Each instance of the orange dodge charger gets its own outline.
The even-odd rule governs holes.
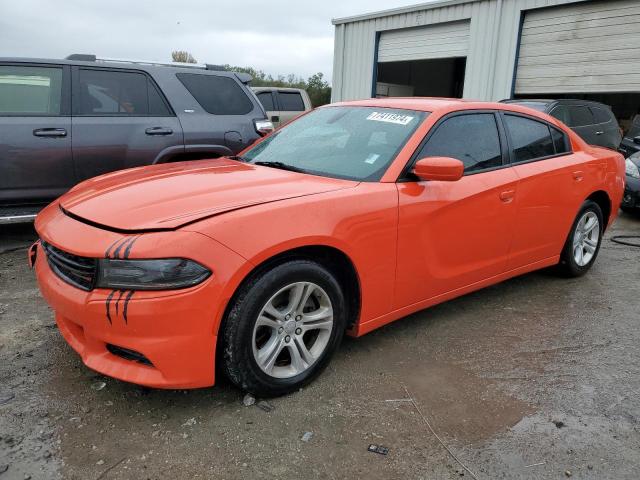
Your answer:
[[[271,396],[293,391],[312,379],[327,365],[345,333],[357,337],[413,312],[532,270],[555,266],[567,276],[581,276],[594,264],[605,228],[615,220],[623,192],[625,169],[623,157],[614,151],[589,146],[564,125],[546,114],[515,105],[442,99],[397,98],[333,104],[308,113],[234,157],[150,166],[112,173],[83,182],[42,211],[35,222],[40,239],[28,252],[43,295],[53,308],[61,334],[89,367],[108,376],[152,387],[188,388],[214,385],[216,367],[240,388],[258,395]]]

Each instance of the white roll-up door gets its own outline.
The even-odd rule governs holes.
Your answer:
[[[525,12],[517,69],[515,94],[623,92],[640,90],[640,0],[610,0],[595,2],[588,2]]]
[[[387,31],[381,32],[378,49],[378,62],[384,62],[405,61],[467,56],[469,48],[469,21],[463,21],[430,25],[426,26]]]

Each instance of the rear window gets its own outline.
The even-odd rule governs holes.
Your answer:
[[[571,127],[577,127],[591,125],[595,124],[593,116],[590,109],[586,106],[568,106],[569,114],[569,121],[568,125]]]
[[[145,74],[132,72],[94,69],[80,69],[78,89],[79,95],[79,103],[76,114],[92,116],[114,115],[123,116],[166,116],[172,114],[154,84]]]
[[[177,73],[177,77],[205,111],[212,114],[219,115],[243,115],[252,111],[254,106],[240,85],[231,78],[222,76],[197,74]]]
[[[25,115],[59,115],[61,111],[62,81],[62,68],[50,67],[15,66],[0,66],[0,114]]]
[[[304,111],[305,109],[303,100],[301,94],[298,92],[287,92],[279,91],[278,93],[280,105],[282,111]]]
[[[551,135],[550,128],[547,124],[523,117],[511,115],[505,115],[504,118],[506,127],[511,141],[511,145],[514,155],[513,161],[516,163],[534,160],[555,155],[556,151],[554,145]]]

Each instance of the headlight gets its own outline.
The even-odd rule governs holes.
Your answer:
[[[96,287],[123,290],[169,290],[187,288],[199,284],[211,275],[211,271],[198,263],[191,260],[178,258],[170,258],[168,259],[140,259],[136,260],[110,259],[100,259]]]
[[[640,178],[640,171],[637,165],[629,158],[627,158],[625,162],[625,172],[627,176],[629,176],[633,178]]]

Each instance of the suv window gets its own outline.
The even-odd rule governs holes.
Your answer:
[[[232,78],[221,76],[213,75],[178,73],[176,76],[206,112],[213,114],[220,115],[243,115],[253,111],[253,104],[239,85]]]
[[[556,105],[550,113],[550,115],[569,126],[571,122],[567,106],[563,105]]]
[[[156,87],[146,75],[142,73],[89,69],[79,69],[79,105],[77,111],[78,115],[98,115],[165,116],[171,114]]]
[[[551,132],[555,150],[555,154],[571,153],[570,143],[565,133],[561,131],[554,127],[550,127]]]
[[[289,92],[279,91],[278,93],[280,105],[282,111],[305,111],[304,103],[302,97],[299,92]]]
[[[263,106],[266,111],[272,111],[276,110],[276,109],[274,105],[272,93],[269,91],[264,91],[266,92],[261,92],[257,93],[257,96],[259,100]]]
[[[511,147],[514,153],[513,162],[517,163],[552,156],[556,154],[554,143],[551,136],[550,128],[547,124],[524,117],[507,114],[504,116],[505,126],[509,134],[511,142]]]
[[[608,111],[603,108],[591,106],[590,108],[595,120],[595,124],[601,124],[610,122],[612,118],[610,117],[612,116]]]
[[[60,115],[61,111],[62,83],[62,68],[58,67],[12,66],[0,66],[0,114],[27,115]]]
[[[568,125],[571,127],[578,127],[590,125],[595,124],[594,119],[590,109],[586,106],[569,106],[569,121]]]
[[[465,173],[502,166],[502,156],[498,129],[494,114],[490,113],[479,113],[477,114],[469,114],[457,115],[444,121],[430,137],[419,153],[417,158],[436,156],[442,156],[460,159],[465,165]]]

